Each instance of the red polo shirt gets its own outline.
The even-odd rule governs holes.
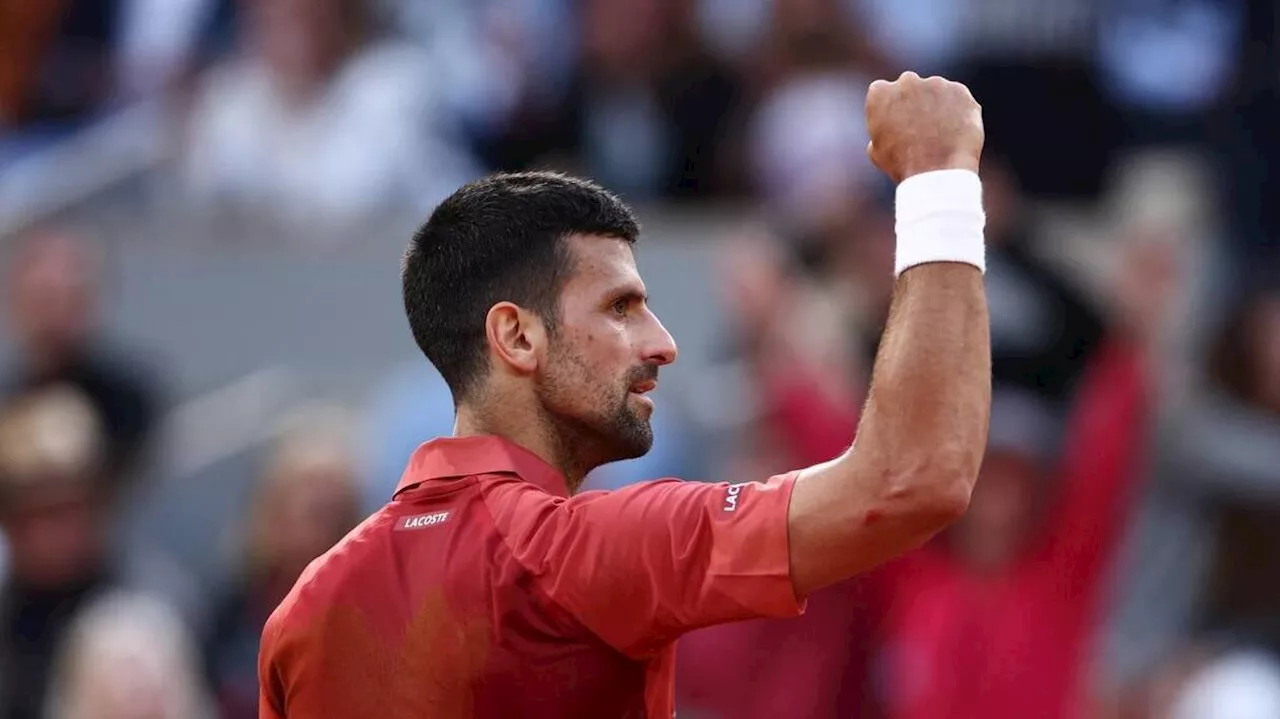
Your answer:
[[[392,500],[311,565],[266,624],[259,658],[262,718],[416,718],[603,717],[668,718],[673,716],[674,640],[684,632],[707,625],[749,618],[795,616],[802,611],[789,576],[787,510],[795,474],[737,486],[662,480],[570,497],[560,473],[523,448],[495,437],[434,439],[417,450]]]

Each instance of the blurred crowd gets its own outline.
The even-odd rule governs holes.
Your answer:
[[[1264,0],[0,0],[0,179],[70,146],[131,107],[159,107],[161,162],[149,170],[144,208],[195,225],[249,227],[304,255],[359,240],[392,213],[419,219],[456,186],[489,170],[555,167],[591,176],[651,212],[734,213],[742,219],[713,249],[718,318],[701,329],[718,348],[699,375],[719,388],[728,452],[707,451],[708,410],[660,408],[653,454],[591,476],[595,489],[661,476],[743,481],[834,457],[854,435],[893,289],[893,191],[866,161],[862,98],[868,81],[909,69],[965,81],[983,106],[988,138],[984,162],[995,384],[989,449],[969,514],[929,546],[867,575],[814,594],[802,620],[749,622],[699,631],[682,640],[678,711],[691,719],[846,718],[1276,719],[1280,714],[1280,208],[1280,32],[1280,8]],[[108,331],[101,305],[114,280],[104,242],[47,211],[0,216],[7,363],[0,370],[0,524],[5,546],[0,599],[0,719],[236,719],[256,716],[256,662],[259,628],[304,567],[389,495],[413,446],[453,427],[448,389],[425,362],[386,357],[386,376],[354,405],[305,407],[274,428],[218,553],[230,557],[213,583],[129,539],[130,509],[154,492],[165,417],[185,389],[170,382],[178,372]],[[243,236],[229,228],[217,243],[234,251]],[[96,155],[83,151],[72,167],[90,170]]]

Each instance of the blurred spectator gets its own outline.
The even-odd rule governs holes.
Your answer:
[[[266,464],[249,511],[244,540],[244,552],[239,570],[216,607],[212,623],[204,642],[205,661],[221,715],[225,719],[256,718],[258,695],[257,672],[258,643],[265,621],[308,564],[339,541],[365,515],[361,512],[356,458],[348,443],[349,423],[326,412],[306,413],[295,426],[286,429]]]
[[[483,147],[491,147],[503,134],[562,105],[580,48],[573,37],[577,30],[577,0],[440,0],[428,4],[411,0],[387,0],[397,26],[429,52],[433,77],[438,77],[453,112],[463,119],[469,134]],[[506,166],[505,162],[489,156],[492,164]]]
[[[966,3],[953,0],[850,0],[846,3],[854,6],[858,19],[865,27],[864,33],[885,56],[885,78],[891,78],[906,70],[913,70],[922,76],[945,74],[945,70],[953,66],[963,40],[961,29]]]
[[[740,454],[726,476],[731,481],[750,481],[792,468],[827,461],[846,449],[855,429],[865,378],[849,315],[838,310],[833,293],[802,273],[784,248],[766,239],[742,238],[730,248],[726,280],[737,333],[759,408],[739,442]],[[862,716],[869,656],[867,638],[879,613],[876,577],[862,577],[813,593],[803,617],[790,620],[758,620],[698,630],[681,639],[677,689],[681,713],[696,717],[744,719],[786,716],[814,719]]]
[[[1053,402],[1065,402],[1092,355],[1100,345],[1104,328],[1102,317],[1077,286],[1035,255],[1038,229],[1028,216],[1016,177],[997,156],[984,159],[983,173],[988,245],[986,282],[990,313],[994,380],[999,384],[1030,390]]]
[[[1056,430],[1061,413],[1040,394],[997,384],[993,394],[989,447],[967,514],[953,529],[923,550],[889,565],[893,589],[884,628],[884,661],[880,675],[888,717],[1071,717],[1087,709],[1091,678],[1081,670],[1088,665],[1106,581],[1141,479],[1151,423],[1160,333],[1179,279],[1170,245],[1135,245],[1125,257],[1112,299],[1115,305],[1108,336],[1091,360],[1072,401],[1061,441]]]
[[[109,554],[110,513],[103,480],[105,441],[101,421],[86,398],[72,386],[47,387],[14,400],[0,415],[0,522],[10,545],[10,573],[0,592],[0,717],[30,719],[41,715],[55,652],[71,623],[94,596],[118,583],[118,573]]]
[[[1190,676],[1184,686],[1175,694],[1171,710],[1167,717],[1153,717],[1153,719],[1269,719],[1280,716],[1280,663],[1274,657],[1260,651],[1244,649],[1225,653],[1208,661]]]
[[[233,0],[114,0],[119,6],[119,17],[116,22],[118,39],[116,70],[118,94],[125,100],[158,96],[173,89],[194,70],[203,69],[213,52],[226,50],[228,42],[223,25]]]
[[[895,586],[886,623],[882,680],[888,717],[1069,717],[1079,710],[1079,668],[1088,648],[1101,584],[1126,517],[1145,443],[1146,379],[1139,353],[1123,337],[1116,337],[1097,356],[1074,407],[1062,453],[1056,452],[1055,411],[1034,395],[1001,388],[993,397],[990,443],[968,513],[943,540],[891,566]],[[1060,454],[1056,467],[1048,462]]]
[[[993,378],[998,384],[1029,390],[1056,404],[1068,401],[1079,377],[1102,341],[1104,322],[1100,311],[1075,282],[1036,254],[1044,241],[1015,176],[995,152],[985,158],[983,170],[988,243],[986,283],[991,319]],[[835,195],[823,212],[810,215],[809,236],[796,238],[801,264],[831,293],[830,302],[851,309],[856,357],[845,357],[842,372],[860,373],[856,366],[870,368],[892,297],[894,237],[891,193],[874,193],[868,196]],[[785,325],[798,311],[781,314]],[[813,309],[798,314],[813,315]]]
[[[835,0],[778,0],[772,4],[772,13],[760,55],[757,80],[763,93],[751,121],[747,149],[756,186],[789,224],[807,231],[810,218],[822,218],[879,180],[866,154],[867,135],[863,122],[866,84],[876,75],[881,63],[850,24],[843,6]]]
[[[18,1],[0,2],[0,138],[9,130],[23,128],[29,132],[55,135],[89,119],[102,110],[114,92],[113,59],[116,42],[116,22],[121,2],[117,0],[43,0],[39,2]]]
[[[216,46],[217,24],[229,0],[48,0],[40,2],[13,0],[0,4],[0,138],[10,129],[25,133],[37,140],[46,135],[56,137],[91,120],[116,103],[163,92],[195,66],[208,49]]]
[[[292,228],[294,236],[338,227],[343,231],[392,209],[422,214],[479,170],[459,145],[455,120],[446,113],[426,59],[413,46],[388,37],[374,0],[241,0],[245,54],[211,75],[192,109],[182,170],[190,192],[202,207],[266,218]]]
[[[1034,198],[1053,198],[1090,202],[1098,199],[1104,188],[1112,160],[1122,134],[1117,111],[1103,91],[1096,65],[1097,26],[1102,0],[1057,0],[1053,2],[1026,2],[1022,0],[963,0],[960,26],[961,50],[948,74],[968,84],[974,96],[982,103],[988,148],[1003,153],[1024,191]]]
[[[1119,608],[1110,640],[1109,657],[1114,681],[1123,684],[1146,672],[1185,635],[1206,630],[1280,641],[1280,624],[1274,611],[1280,600],[1280,568],[1274,548],[1280,545],[1280,347],[1280,292],[1263,290],[1245,295],[1224,325],[1211,353],[1208,382],[1169,418],[1159,437],[1159,462],[1127,560]]]
[[[570,158],[568,164],[633,200],[716,196],[732,192],[741,178],[725,145],[745,99],[738,77],[705,47],[698,33],[693,4],[682,0],[587,0],[579,5],[580,55],[575,75],[571,77],[565,101],[553,112],[532,112],[511,118],[507,133],[484,152],[492,163],[509,169]]]
[[[171,608],[147,596],[114,591],[93,601],[74,622],[60,651],[50,701],[42,719],[211,719],[215,716],[200,673],[199,658],[193,638]]]
[[[116,352],[99,332],[99,300],[103,258],[96,248],[65,232],[34,233],[16,244],[9,259],[6,286],[9,321],[18,350],[17,365],[9,370],[0,387],[9,395],[66,383],[78,388],[92,403],[108,435],[106,480],[121,481],[136,477],[158,419],[160,399],[152,370],[143,367],[136,356]]]
[[[1118,719],[1268,719],[1280,715],[1280,663],[1273,654],[1248,644],[1233,643],[1223,646],[1189,644],[1166,656],[1144,681],[1132,687],[1124,703],[1117,709],[1098,715]]]

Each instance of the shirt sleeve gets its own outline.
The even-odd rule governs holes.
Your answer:
[[[804,611],[790,577],[787,511],[796,476],[792,473],[763,481],[735,485],[662,480],[634,485],[612,492],[588,492],[556,503],[524,520],[531,523],[515,548],[518,560],[537,576],[543,590],[594,634],[626,655],[640,659],[658,651],[685,632],[708,625],[753,618],[797,616]]]

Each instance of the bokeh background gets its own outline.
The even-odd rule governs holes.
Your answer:
[[[664,373],[652,454],[593,474],[595,488],[660,476],[741,482],[833,457],[853,436],[892,285],[892,191],[864,158],[863,97],[868,82],[908,69],[965,80],[984,107],[989,142],[984,163],[996,396],[988,461],[968,518],[925,550],[813,597],[804,619],[704,629],[681,642],[680,718],[1278,719],[1280,708],[1280,11],[1273,0],[0,0],[0,397],[0,719],[183,719],[256,717],[256,641],[264,619],[306,563],[387,498],[413,446],[452,427],[445,385],[414,349],[399,303],[398,260],[412,230],[454,187],[491,170],[550,167],[586,174],[623,194],[646,223],[638,257],[658,312],[681,343],[681,361]]]

